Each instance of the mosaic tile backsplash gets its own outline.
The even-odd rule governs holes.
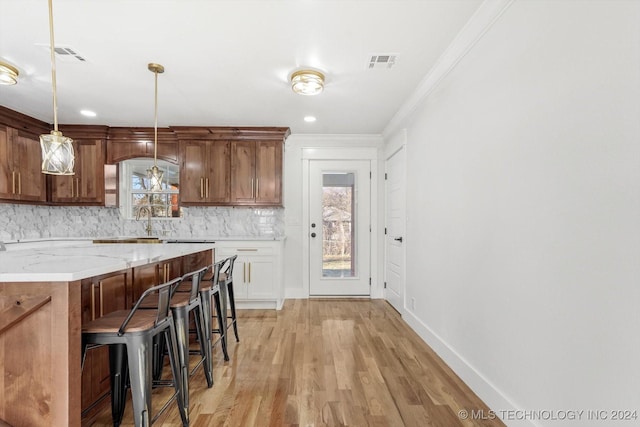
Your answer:
[[[0,240],[17,240],[47,238],[128,236],[145,236],[146,218],[142,218],[138,221],[121,218],[118,208],[41,206],[0,203]],[[163,220],[152,220],[153,235],[180,238],[237,238],[241,239],[254,238],[279,238],[284,236],[284,209],[278,208],[187,207],[183,207],[183,217],[179,219]]]

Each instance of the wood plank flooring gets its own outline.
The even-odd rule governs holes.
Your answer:
[[[332,300],[286,300],[283,310],[241,310],[238,314],[240,340],[237,344],[230,329],[229,347],[230,361],[224,362],[219,347],[214,350],[214,387],[208,390],[201,369],[190,380],[190,426],[343,426],[504,426],[499,420],[462,420],[457,416],[460,410],[489,412],[487,407],[404,322],[393,308],[383,300]],[[178,412],[174,405],[154,425],[181,426]],[[170,389],[157,389],[153,395],[153,407],[160,407],[170,394]],[[95,426],[111,426],[110,410],[105,410],[95,422]],[[131,404],[128,400],[123,426],[132,426]]]

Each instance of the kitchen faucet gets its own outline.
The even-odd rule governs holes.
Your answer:
[[[140,216],[143,211],[146,212],[147,218],[147,224],[145,228],[146,232],[147,232],[147,236],[152,236],[152,224],[151,220],[152,216],[151,208],[148,206],[139,206],[136,215],[136,220],[140,220]]]

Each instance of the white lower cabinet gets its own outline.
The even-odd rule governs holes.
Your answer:
[[[236,305],[240,308],[269,308],[282,309],[284,293],[282,267],[282,241],[217,241],[216,245],[215,254],[216,261],[235,255],[239,256],[234,265],[233,277]]]

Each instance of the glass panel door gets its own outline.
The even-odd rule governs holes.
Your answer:
[[[333,295],[337,296],[360,295],[369,295],[370,259],[370,161],[324,160],[310,160],[309,165],[309,239],[310,295]]]

